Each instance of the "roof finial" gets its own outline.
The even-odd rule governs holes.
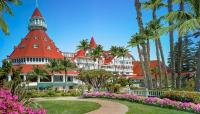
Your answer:
[[[38,8],[38,0],[36,0],[36,8]]]

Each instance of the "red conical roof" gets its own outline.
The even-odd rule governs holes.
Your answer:
[[[32,15],[32,19],[34,17],[42,17],[42,16],[38,8],[36,8],[33,13]]]
[[[10,58],[11,59],[15,58],[28,57],[34,57],[51,58],[51,59],[58,58],[64,58],[64,57],[59,50],[55,45],[54,43],[45,32],[46,31],[40,30],[32,30],[25,36],[27,37],[23,38],[19,45],[16,47],[15,48],[13,52],[11,53]],[[36,45],[36,48],[34,48],[34,45]]]
[[[97,46],[95,41],[93,36],[90,41],[90,48],[96,48],[96,46]]]

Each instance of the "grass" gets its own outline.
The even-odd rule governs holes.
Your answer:
[[[113,101],[121,103],[127,106],[128,106],[129,109],[127,113],[125,114],[194,114],[192,113],[186,112],[174,110],[174,109],[161,108],[159,107],[147,105],[135,103],[127,101],[119,100],[111,100]]]
[[[42,101],[38,102],[42,107],[48,110],[47,114],[83,114],[97,109],[100,108],[100,105],[96,103],[91,102],[75,101],[64,101],[59,100],[55,101]]]
[[[48,110],[48,114],[83,114],[97,109],[100,108],[100,105],[96,103],[91,102],[75,101],[66,101],[59,100],[55,101],[43,101],[37,102],[44,108]],[[112,100],[114,102],[118,102],[123,104],[127,106],[128,106],[129,109],[127,113],[125,114],[194,114],[192,113],[181,111],[173,110],[175,109],[162,108],[154,106],[147,105],[135,103],[133,102],[121,100]],[[104,99],[104,98],[101,100],[110,100],[112,99]]]

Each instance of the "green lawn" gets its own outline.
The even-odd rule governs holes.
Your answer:
[[[56,100],[58,101],[42,101],[38,102],[42,107],[48,110],[48,113],[46,114],[83,114],[97,109],[100,108],[100,105],[96,103],[90,102],[74,101],[62,101]]]
[[[127,107],[128,105],[129,111],[128,110],[127,114],[192,114],[194,113],[191,113],[180,111],[175,110],[171,109],[163,108],[152,106],[140,104],[127,101],[118,100],[114,100],[112,101],[116,101],[126,105]]]

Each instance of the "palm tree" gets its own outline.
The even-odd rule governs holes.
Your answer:
[[[148,89],[152,89],[152,80],[150,71],[150,67],[148,61],[149,59],[148,58],[147,49],[145,45],[145,44],[146,43],[142,44],[141,45],[143,49],[142,54],[143,52],[144,61],[144,65],[146,76],[148,80]],[[139,32],[142,33],[144,32],[144,29],[142,20],[141,5],[140,0],[135,0],[135,3],[134,1],[137,15],[137,20],[139,28],[140,29]]]
[[[119,54],[119,48],[116,46],[111,46],[110,51],[111,56],[115,57],[114,58],[113,60],[114,64],[114,68],[116,74],[116,63],[115,58],[118,58]]]
[[[59,59],[50,59],[48,64],[46,64],[47,71],[48,69],[50,71],[52,76],[54,76],[55,71],[56,72],[60,72],[63,68],[63,66],[61,64],[61,60]]]
[[[142,56],[143,56],[141,52],[140,45],[140,44],[145,43],[144,40],[147,40],[143,38],[147,37],[143,35],[145,34],[141,34],[137,33],[135,34],[134,34],[129,42],[128,41],[128,46],[135,47],[136,45],[138,52],[140,61],[140,65],[142,70],[142,73],[144,77],[144,83],[146,88],[148,88],[148,83],[147,85],[148,80],[147,79],[145,70],[144,65],[144,61]]]
[[[28,81],[33,79],[36,78],[39,80],[40,79],[48,79],[47,75],[48,77],[48,73],[44,68],[40,67],[37,65],[38,66],[33,66],[33,71],[29,72],[27,75],[28,78],[27,79]],[[38,80],[37,82],[37,88],[39,91]]]
[[[162,69],[160,61],[159,45],[159,40],[158,42],[159,36],[159,30],[161,27],[159,20],[152,20],[154,21],[150,21],[148,24],[148,27],[152,32],[153,30],[151,38],[152,37],[156,38],[155,39],[156,53],[158,65],[158,69],[159,73],[158,72],[159,76],[160,86],[161,89],[162,83]]]
[[[179,42],[179,47],[178,56],[179,54],[178,67],[179,67],[178,70],[177,85],[179,89],[180,86],[181,68],[181,60],[182,52],[181,54],[182,42],[182,37],[187,37],[188,34],[193,34],[190,36],[194,36],[196,37],[200,36],[200,5],[199,0],[186,0],[188,1],[183,0],[179,0],[179,2],[180,6],[179,11],[173,12],[169,14],[168,19],[176,21],[176,24],[173,25],[172,28],[177,28],[177,30],[179,35],[178,44]],[[198,65],[196,77],[197,78],[196,80],[195,89],[196,91],[200,91],[200,61],[198,61]],[[191,11],[186,12],[184,9],[184,6],[185,2],[188,2],[189,6],[191,10]]]
[[[119,53],[118,57],[122,57],[123,63],[122,61],[123,65],[122,67],[123,69],[123,75],[124,73],[125,64],[125,60],[124,60],[126,55],[130,52],[129,51],[127,48],[123,47],[119,47]]]
[[[65,80],[65,90],[66,92],[67,85],[67,81],[66,77],[67,79],[67,74],[68,70],[71,70],[76,69],[76,64],[72,62],[73,61],[65,57],[63,61],[62,59],[62,65],[63,69],[65,72],[65,79],[62,80]]]
[[[15,16],[14,15],[10,7],[9,8],[9,4],[20,5],[21,5],[21,0],[0,0],[0,27],[4,33],[4,34],[8,35],[6,34],[9,34],[9,30],[8,26],[3,17],[3,13],[8,12],[11,16]]]
[[[89,44],[88,39],[84,39],[82,40],[81,40],[79,45],[77,46],[77,50],[83,50],[87,53],[87,52],[90,48]],[[88,61],[86,57],[86,67],[90,67],[88,65]],[[87,56],[87,54],[85,55]]]
[[[13,66],[12,62],[8,61],[3,61],[2,69],[4,72],[4,74],[8,79],[10,81],[9,77],[10,79],[11,77],[10,78],[11,75]]]
[[[98,67],[99,70],[99,65],[100,67],[99,63],[100,65],[100,60],[102,57],[104,51],[103,50],[103,46],[101,45],[96,45],[98,46],[91,51],[91,55],[96,62],[97,59]]]
[[[155,88],[159,87],[158,86],[158,79],[157,75],[159,74],[158,67],[154,67],[156,68],[152,68],[151,71],[152,75],[154,75],[155,81]]]
[[[170,60],[171,68],[171,76],[172,80],[171,78],[172,82],[172,88],[175,88],[175,67],[174,52],[174,31],[172,28],[169,32],[170,44],[170,54],[171,62]],[[173,11],[172,0],[168,0],[168,13],[174,12]],[[173,21],[170,20],[169,22],[169,26],[172,26],[173,25]]]
[[[163,51],[160,39],[160,35],[159,37],[157,34],[158,34],[158,32],[156,31],[154,32],[157,32],[155,35],[157,35],[157,36],[157,38],[155,38],[156,53],[158,62],[158,65],[159,69],[158,69],[160,73],[159,72],[160,76],[160,82],[161,80],[162,75],[161,71],[163,70],[161,70],[160,55],[161,53],[161,58],[164,65],[165,75],[165,86],[168,87],[168,81],[167,70],[165,66],[166,66],[165,63]],[[154,25],[158,24],[156,25],[160,25],[156,22],[160,22],[155,20],[157,20],[156,12],[157,10],[158,9],[162,7],[166,6],[163,2],[162,4],[162,0],[150,0],[144,3],[144,8],[149,9],[153,10],[152,11],[152,13],[153,21],[152,21],[149,23],[153,22],[154,24]],[[160,85],[161,87],[161,84]]]
[[[177,69],[178,73],[176,80],[176,87],[180,89],[181,87],[181,75],[182,67],[181,69],[182,61],[182,38],[179,33],[178,42],[178,60],[177,67],[178,65]],[[180,6],[179,10],[184,12],[184,0],[180,0]]]

